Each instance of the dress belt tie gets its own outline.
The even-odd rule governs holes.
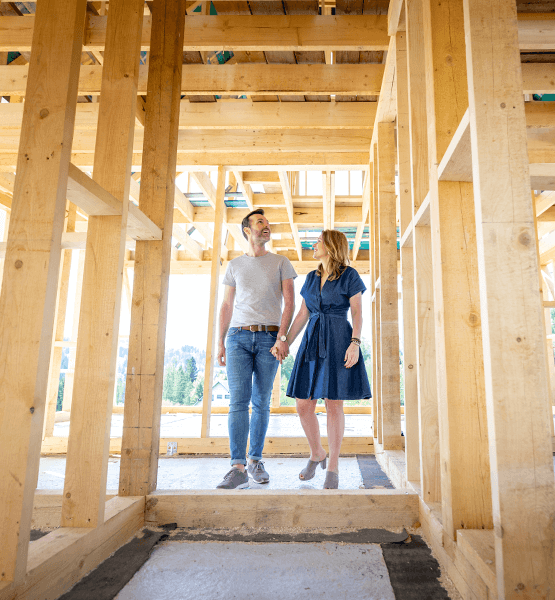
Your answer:
[[[314,312],[310,314],[308,326],[308,337],[307,346],[304,359],[307,361],[314,361],[317,357],[324,359],[327,357],[326,341],[327,337],[327,317],[346,319],[348,314],[343,311],[339,313],[325,312]]]

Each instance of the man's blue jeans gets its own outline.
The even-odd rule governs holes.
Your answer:
[[[277,339],[277,332],[253,332],[236,328],[230,328],[226,339],[226,361],[230,398],[228,423],[231,457],[231,465],[240,464],[246,465],[246,448],[249,435],[249,405],[252,399],[252,417],[250,421],[250,435],[249,458],[253,460],[261,460],[270,414],[270,401],[273,384],[279,363],[270,352]]]

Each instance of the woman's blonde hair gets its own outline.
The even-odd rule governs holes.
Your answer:
[[[327,229],[322,232],[322,240],[329,256],[329,269],[328,280],[332,281],[338,279],[350,262],[349,255],[349,248],[348,241],[344,233],[331,229]],[[323,267],[321,262],[317,269],[318,276],[322,277]]]

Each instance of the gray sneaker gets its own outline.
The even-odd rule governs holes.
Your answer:
[[[249,477],[253,479],[254,482],[260,484],[269,482],[269,475],[264,468],[264,464],[260,459],[249,464],[247,469]]]
[[[238,469],[234,467],[224,476],[224,478],[221,483],[217,485],[217,489],[241,489],[248,488],[249,486],[248,476],[247,472],[243,472]]]

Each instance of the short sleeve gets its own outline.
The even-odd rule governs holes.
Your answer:
[[[294,268],[289,259],[285,258],[282,262],[280,266],[280,271],[281,281],[289,279],[294,279],[298,276]]]
[[[308,291],[310,283],[310,279],[312,276],[314,272],[310,272],[305,279],[304,283],[300,291],[300,294],[302,298],[306,300],[306,298]]]
[[[366,291],[366,287],[357,271],[353,268],[350,268],[349,272],[349,276],[347,284],[347,294],[349,298],[351,298],[360,292],[363,293]]]
[[[223,281],[223,284],[232,287],[236,288],[236,281],[234,276],[231,261],[228,265]]]

